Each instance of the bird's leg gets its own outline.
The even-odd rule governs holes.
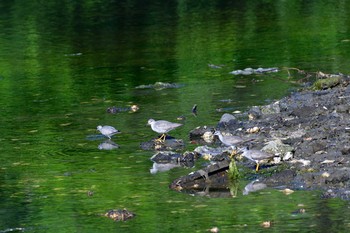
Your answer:
[[[256,168],[256,172],[258,172],[259,168],[259,163],[257,162]]]
[[[156,141],[163,142],[165,141],[166,136],[167,135],[163,134],[157,139],[156,140]]]
[[[159,138],[164,142],[166,138],[166,134],[161,134],[163,135]]]
[[[230,155],[230,158],[233,159],[236,154],[237,156],[237,151],[235,147],[231,147],[232,151]]]

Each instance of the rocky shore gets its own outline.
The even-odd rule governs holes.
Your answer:
[[[229,183],[227,176],[228,163],[222,162],[229,159],[227,152],[225,148],[218,152],[219,140],[212,135],[215,129],[251,140],[243,145],[238,145],[266,151],[275,154],[274,162],[262,165],[260,171],[255,172],[254,168],[255,164],[247,159],[237,159],[236,163],[242,175],[253,182],[259,178],[260,187],[287,188],[293,190],[321,190],[321,198],[328,198],[339,197],[343,199],[350,199],[350,88],[350,77],[345,75],[337,75],[336,81],[332,80],[331,85],[327,82],[315,83],[318,90],[310,88],[295,92],[280,100],[265,106],[254,106],[248,112],[236,115],[224,114],[217,126],[200,127],[191,131],[190,136],[191,140],[206,140],[208,147],[201,147],[195,152],[211,161],[211,165],[198,171],[172,181],[170,188],[180,191],[189,191],[206,185],[210,182],[211,186],[216,185],[222,188]],[[223,165],[216,170],[212,168],[216,160]],[[211,153],[211,148],[214,148],[216,152]],[[328,80],[335,77],[324,77]]]

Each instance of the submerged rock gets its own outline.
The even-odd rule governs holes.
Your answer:
[[[151,157],[151,160],[159,164],[162,163],[162,164],[173,163],[181,163],[192,164],[193,167],[194,162],[198,157],[195,153],[191,152],[178,153],[170,151],[160,151],[162,152],[158,152]]]
[[[204,146],[200,146],[194,149],[194,152],[198,153],[201,157],[207,160],[213,161],[217,161],[228,160],[229,158],[229,156],[228,156],[231,152],[232,151],[231,147],[216,147],[214,148],[206,145]]]
[[[118,209],[116,210],[110,210],[103,216],[105,216],[114,220],[115,221],[125,221],[135,217],[135,214],[131,212],[126,209],[120,210],[122,209]]]
[[[218,65],[212,64],[208,64],[209,69],[210,68],[216,69],[220,69],[225,65]]]
[[[169,83],[159,82],[154,83],[156,84],[141,85],[134,88],[139,89],[150,89],[152,88],[158,90],[170,88],[178,88],[182,86],[182,85],[174,83]]]
[[[227,176],[225,175],[228,168],[230,162],[226,160],[227,161],[218,162],[211,164],[204,168],[191,173],[185,176],[179,178],[175,180],[170,184],[170,188],[177,191],[183,191],[188,192],[192,194],[203,196],[215,196],[217,197],[216,193],[221,196],[223,193],[226,197],[231,195],[227,189],[227,186],[229,182]],[[214,194],[209,192],[209,187],[216,191]]]
[[[260,74],[275,72],[278,72],[279,70],[279,69],[274,67],[272,68],[259,68],[255,69],[251,68],[246,68],[243,70],[235,70],[231,72],[230,73],[230,74],[237,75],[243,75]]]
[[[116,113],[125,112],[135,112],[139,110],[139,106],[137,105],[133,105],[129,107],[115,107],[115,106],[107,108],[107,113],[116,114]]]
[[[209,132],[213,134],[214,130],[215,131],[214,127],[200,126],[202,127],[198,127],[190,131],[189,136],[191,141],[199,141],[203,140],[203,135],[204,135],[208,132]]]
[[[149,150],[168,151],[175,151],[182,150],[185,148],[185,144],[183,140],[181,139],[176,139],[171,137],[167,135],[165,141],[160,141],[156,139],[152,139],[152,140],[146,142],[142,142],[140,145],[141,149],[145,150]]]

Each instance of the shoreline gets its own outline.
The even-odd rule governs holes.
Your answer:
[[[214,129],[240,136],[251,140],[247,146],[256,149],[266,149],[266,145],[275,146],[271,149],[281,159],[275,164],[263,165],[261,170],[256,173],[252,168],[255,164],[245,159],[236,161],[240,168],[240,172],[249,177],[257,178],[268,187],[283,187],[293,190],[318,190],[322,192],[321,198],[330,198],[337,197],[348,200],[350,199],[350,144],[347,144],[350,140],[350,77],[345,75],[339,75],[338,82],[329,86],[324,86],[317,84],[323,90],[302,90],[291,94],[269,105],[251,107],[248,112],[238,115],[224,114],[217,127],[200,127],[190,132],[190,139],[200,139],[205,134],[212,133]],[[170,187],[176,190],[184,190],[196,187],[202,188],[200,184],[204,185],[209,182],[203,178],[203,172],[199,172],[197,178],[192,177],[195,172],[187,176],[181,177],[173,181]],[[207,145],[217,147],[219,143],[215,137],[214,142]],[[209,175],[211,187],[217,182]],[[222,175],[216,174],[222,180]],[[285,156],[288,151],[290,156]],[[209,168],[205,168],[198,171],[205,170]]]

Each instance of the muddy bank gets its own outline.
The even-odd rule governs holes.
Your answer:
[[[203,134],[214,140],[207,145],[211,147],[217,147],[221,144],[216,137],[211,138],[211,133],[216,129],[246,138],[253,139],[243,145],[238,146],[248,146],[255,149],[263,149],[268,144],[280,143],[287,150],[273,151],[280,159],[274,162],[263,165],[258,173],[254,169],[255,164],[247,159],[237,159],[237,164],[242,175],[247,178],[253,180],[257,179],[268,187],[285,188],[296,190],[321,190],[323,198],[336,197],[350,200],[350,95],[349,76],[341,75],[337,83],[327,86],[320,86],[322,90],[304,90],[293,93],[278,101],[266,106],[252,107],[248,112],[238,115],[227,115],[215,126],[198,128],[191,131],[190,136],[191,140],[203,140]],[[203,171],[200,176],[193,180],[189,176],[177,178],[169,187],[178,190],[184,190],[199,187],[200,178],[206,179],[204,183],[208,183],[207,174],[203,175]],[[209,178],[211,184],[219,183],[221,187],[223,173],[218,181]]]

